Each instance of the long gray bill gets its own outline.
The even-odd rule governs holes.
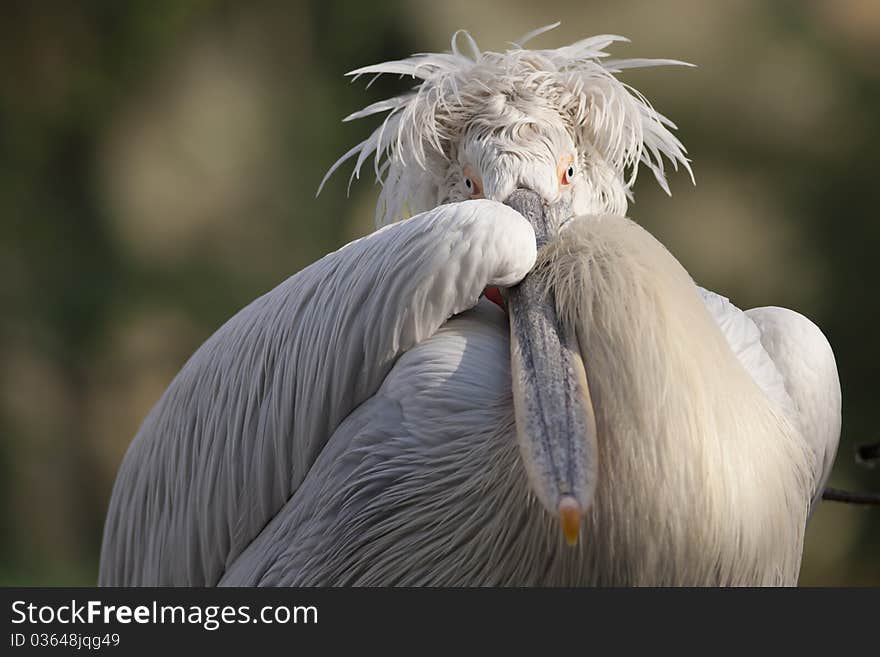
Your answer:
[[[535,276],[528,275],[520,284],[506,291],[511,330],[511,362],[518,441],[523,459],[534,493],[545,508],[558,515],[563,534],[569,545],[577,544],[582,517],[592,500],[597,481],[597,446],[595,417],[586,372],[575,335],[561,324],[553,298]],[[518,189],[504,202],[525,217],[534,228],[539,251],[556,233],[542,198],[532,190]]]

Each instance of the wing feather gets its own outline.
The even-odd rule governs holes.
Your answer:
[[[240,311],[198,349],[149,414],[125,456],[115,484],[105,526],[99,580],[102,585],[212,585],[299,488],[332,433],[351,411],[375,394],[399,356],[434,333],[451,316],[473,306],[487,285],[513,285],[535,264],[535,241],[531,227],[517,212],[496,202],[480,200],[447,205],[371,234],[318,261]]]

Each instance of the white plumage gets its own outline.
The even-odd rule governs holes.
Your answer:
[[[412,74],[422,81],[413,93],[368,107],[353,117],[391,111],[381,128],[347,155],[357,155],[355,176],[370,153],[385,178],[377,216],[381,224],[414,213],[330,254],[240,311],[196,352],[145,420],[120,469],[105,528],[100,583],[112,585],[521,584],[749,585],[797,583],[806,521],[832,466],[840,430],[840,390],[832,352],[820,329],[795,312],[772,307],[742,312],[724,298],[696,286],[675,258],[645,230],[621,215],[639,163],[647,165],[666,189],[662,156],[691,170],[669,121],[614,76],[620,70],[669,60],[603,61],[605,47],[618,38],[597,37],[555,50],[484,53],[467,37],[474,53],[426,54],[354,72]],[[479,296],[489,286],[509,288],[527,276],[542,291],[537,308],[552,308],[560,330],[586,368],[598,459],[596,478],[584,482],[558,463],[559,458],[578,460],[580,452],[548,449],[549,467],[523,445],[536,437],[517,430],[511,382],[524,373],[510,370],[511,332],[505,312]],[[545,206],[552,236],[537,249],[535,222],[501,202],[523,187]],[[577,545],[567,545],[557,526],[555,494],[573,503],[582,521]]]

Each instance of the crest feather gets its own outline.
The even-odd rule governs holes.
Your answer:
[[[676,125],[657,111],[641,93],[617,79],[616,73],[635,68],[691,64],[672,59],[610,59],[606,49],[612,44],[629,40],[619,35],[596,35],[556,49],[530,50],[523,47],[526,42],[558,26],[558,22],[527,33],[504,52],[481,51],[469,33],[461,29],[452,36],[450,53],[417,53],[408,58],[361,67],[346,74],[354,78],[387,74],[410,76],[419,81],[412,91],[372,104],[344,118],[345,122],[387,112],[384,121],[371,135],[336,161],[322,180],[318,194],[332,173],[348,160],[357,156],[350,182],[359,177],[363,164],[373,154],[375,175],[383,187],[376,212],[377,224],[389,223],[403,216],[406,207],[415,212],[431,208],[443,175],[430,165],[448,160],[452,147],[490,95],[525,91],[547,97],[575,131],[592,144],[622,180],[628,192],[633,187],[640,164],[650,169],[663,190],[670,194],[664,166],[664,156],[676,172],[680,164],[694,180],[686,149],[672,132]],[[470,52],[466,55],[458,45],[462,39]]]

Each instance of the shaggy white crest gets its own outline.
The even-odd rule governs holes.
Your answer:
[[[481,51],[468,33],[460,30],[452,37],[451,52],[415,54],[409,58],[362,67],[347,74],[353,76],[390,74],[409,75],[421,81],[412,91],[371,105],[346,117],[347,121],[388,112],[382,124],[369,137],[342,156],[328,171],[320,187],[342,163],[357,156],[351,179],[358,178],[365,161],[373,154],[376,178],[383,186],[376,212],[379,226],[457,198],[450,194],[450,168],[465,136],[476,130],[488,134],[513,136],[510,147],[523,146],[514,139],[525,130],[539,131],[560,120],[581,155],[587,154],[602,165],[597,180],[603,196],[612,198],[600,209],[622,214],[641,163],[650,169],[663,189],[669,194],[662,157],[666,157],[676,171],[680,163],[694,179],[684,147],[671,131],[676,125],[654,109],[643,95],[615,77],[623,70],[641,67],[690,64],[670,59],[607,59],[606,47],[626,38],[612,35],[594,36],[554,50],[527,50],[522,46],[533,37],[556,27],[558,23],[528,33],[504,53]],[[458,39],[462,36],[469,46],[469,55],[459,50]]]

